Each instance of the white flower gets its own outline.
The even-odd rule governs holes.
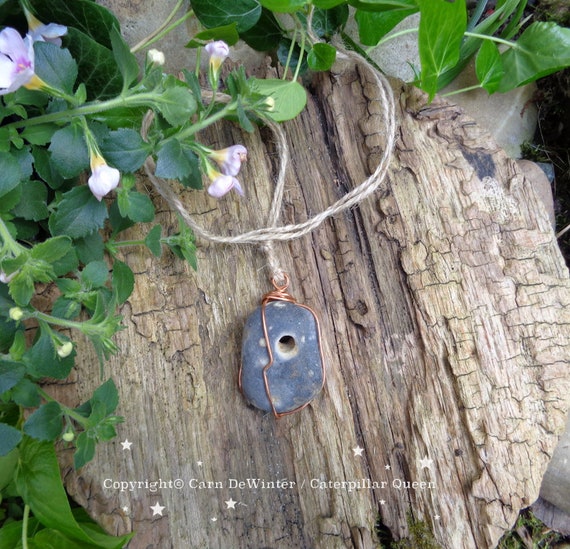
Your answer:
[[[0,32],[0,95],[14,92],[19,88],[27,84],[35,77],[34,68],[34,58],[33,41],[29,35],[24,39],[14,28],[6,28]]]
[[[208,188],[208,192],[212,197],[219,198],[223,196],[233,189],[240,195],[243,197],[244,193],[238,180],[234,177],[230,175],[225,175],[221,174],[214,179]]]
[[[101,201],[103,197],[118,186],[120,179],[120,172],[116,169],[108,166],[104,159],[98,155],[91,156],[91,166],[92,174],[88,180],[88,185],[91,191],[97,200]]]
[[[239,172],[241,167],[241,163],[247,160],[247,150],[245,146],[237,144],[239,145],[234,145],[227,148],[210,152],[208,156],[214,160],[220,167],[222,174],[236,176]]]
[[[224,60],[228,57],[229,53],[229,47],[224,41],[218,40],[220,41],[211,42],[205,46],[205,50],[209,56],[209,63],[214,75],[218,76],[217,75],[220,67]]]

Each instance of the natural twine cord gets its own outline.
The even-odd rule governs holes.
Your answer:
[[[275,189],[266,227],[230,236],[215,234],[197,224],[166,181],[155,175],[156,166],[152,157],[148,157],[144,164],[146,174],[158,192],[181,216],[185,222],[199,238],[219,244],[258,244],[266,254],[271,275],[274,280],[284,280],[284,272],[280,267],[273,248],[273,241],[286,241],[302,237],[313,231],[327,219],[356,205],[373,193],[383,181],[386,175],[395,140],[395,108],[392,90],[385,77],[360,56],[352,52],[338,52],[338,57],[353,60],[368,71],[378,87],[385,129],[386,143],[380,160],[374,172],[365,180],[326,209],[301,223],[278,226],[286,176],[290,155],[289,148],[282,126],[270,120],[266,121],[277,138],[280,163]],[[142,134],[144,138],[147,134],[153,115],[151,110],[143,122]]]

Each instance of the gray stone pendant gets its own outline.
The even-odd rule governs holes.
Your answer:
[[[321,390],[324,384],[325,374],[322,356],[319,322],[314,312],[307,306],[300,304],[286,291],[289,281],[286,276],[284,286],[279,286],[273,281],[275,289],[264,296],[261,305],[247,319],[244,329],[242,348],[242,359],[239,377],[239,385],[246,399],[257,408],[273,413],[277,417],[292,413],[305,407]]]

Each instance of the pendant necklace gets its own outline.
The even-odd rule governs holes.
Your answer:
[[[198,238],[221,244],[257,244],[265,254],[273,288],[262,297],[261,304],[247,319],[244,326],[238,386],[247,401],[258,409],[271,413],[277,418],[302,410],[321,392],[325,382],[325,368],[322,350],[322,339],[318,317],[311,308],[298,302],[288,291],[290,278],[280,267],[273,248],[274,241],[286,241],[305,236],[317,228],[324,220],[358,204],[377,189],[386,176],[395,139],[395,110],[392,90],[386,79],[363,58],[352,52],[339,52],[337,57],[353,60],[368,71],[378,87],[385,129],[386,144],[374,173],[326,209],[301,223],[288,225],[278,225],[289,158],[289,150],[286,138],[281,126],[270,120],[265,121],[277,138],[280,162],[273,198],[266,227],[233,236],[216,235],[198,225],[166,181],[156,176],[154,160],[150,157],[144,163],[145,173],[159,193],[180,215]],[[150,112],[143,126],[143,138],[152,116]]]

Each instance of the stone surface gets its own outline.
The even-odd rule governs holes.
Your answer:
[[[324,376],[320,345],[320,337],[318,323],[312,312],[307,308],[297,304],[283,301],[272,301],[265,306],[265,315],[269,342],[273,357],[273,364],[265,371],[273,408],[267,393],[263,370],[269,362],[269,355],[262,325],[262,307],[257,308],[248,318],[245,325],[243,338],[241,383],[243,392],[248,401],[264,411],[272,411],[274,406],[276,413],[287,413],[303,406],[312,400],[322,388]]]

